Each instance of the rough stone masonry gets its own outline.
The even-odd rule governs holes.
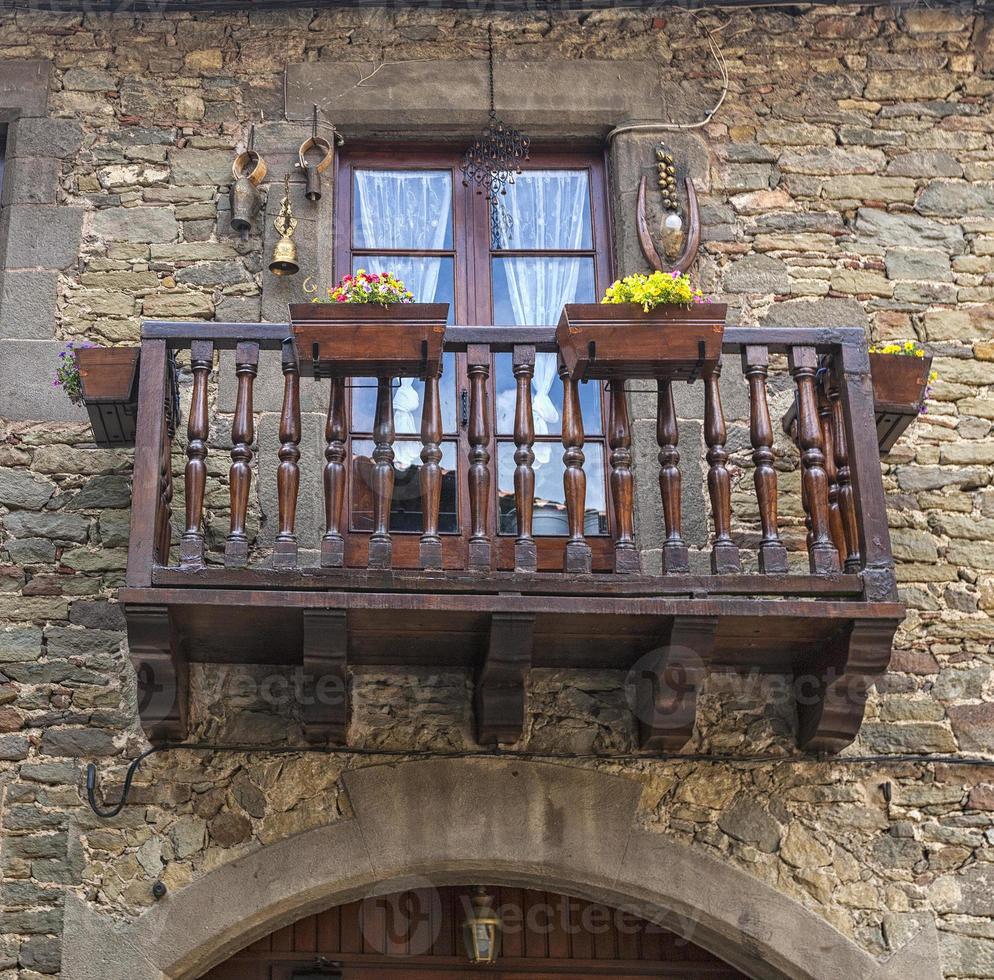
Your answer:
[[[457,60],[480,51],[492,19],[503,59],[647,59],[657,64],[667,98],[646,117],[692,121],[715,100],[720,86],[699,24],[715,31],[729,70],[729,96],[712,122],[687,140],[707,226],[699,279],[747,324],[863,323],[873,340],[918,339],[933,353],[939,377],[924,415],[884,463],[901,594],[910,607],[889,674],[873,690],[862,734],[848,754],[891,754],[894,763],[791,762],[793,711],[766,690],[773,680],[712,680],[700,711],[694,750],[777,753],[782,763],[600,763],[639,784],[645,826],[744,870],[812,909],[866,950],[883,955],[934,922],[945,977],[994,977],[994,351],[994,14],[966,4],[898,7],[815,7],[686,13],[673,9],[479,15],[456,11],[296,9],[289,11],[121,15],[0,12],[0,104],[11,107],[0,229],[0,871],[3,905],[0,980],[59,975],[64,897],[68,892],[113,916],[133,917],[152,903],[151,884],[161,878],[172,891],[251,851],[344,814],[339,775],[362,758],[183,753],[151,758],[120,817],[98,821],[81,796],[83,765],[96,759],[112,799],[126,763],[145,747],[115,591],[122,579],[128,541],[131,453],[94,449],[87,423],[49,386],[57,350],[69,337],[116,343],[136,340],[143,317],[257,320],[283,302],[264,273],[265,241],[231,236],[225,211],[232,153],[253,120],[275,153],[297,145],[302,124],[284,122],[283,74],[287,64]],[[410,676],[364,672],[354,678],[354,744],[394,750],[472,748],[469,677],[422,670]],[[532,678],[527,733],[520,747],[540,752],[631,749],[634,725],[620,674],[536,672]],[[262,701],[247,669],[196,669],[193,708],[197,736],[236,742],[302,742],[293,712]],[[990,767],[908,763],[895,758],[906,751],[987,757]],[[214,452],[207,505],[213,522],[225,518],[224,454]],[[782,484],[798,498],[792,449],[777,443]],[[630,142],[650,167],[653,135]],[[616,188],[617,207],[630,209],[634,187]],[[256,501],[253,534],[266,528],[266,509]],[[629,267],[636,261],[630,242],[618,250]]]

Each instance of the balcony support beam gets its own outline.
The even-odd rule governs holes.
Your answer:
[[[302,721],[306,738],[313,743],[346,744],[350,711],[350,695],[348,683],[348,634],[347,611],[339,609],[305,609],[303,613],[303,658]]]
[[[163,605],[129,605],[126,610],[129,652],[137,675],[138,707],[143,727],[150,741],[179,741],[185,738],[187,731],[187,710],[189,691],[189,682],[187,661],[172,630],[168,606]]]
[[[857,619],[852,621],[816,662],[795,672],[795,685],[798,708],[798,744],[803,750],[836,753],[853,741],[863,720],[868,687],[886,670],[890,658],[894,634],[899,623],[898,619]]]
[[[477,741],[484,745],[518,742],[523,735],[525,720],[526,684],[532,661],[533,640],[535,617],[531,615],[496,613],[491,617],[488,649],[476,680],[475,701]]]
[[[671,629],[665,641],[635,664],[640,747],[660,751],[680,751],[692,737],[696,717],[697,699],[713,649],[720,621],[718,617],[673,616]]]

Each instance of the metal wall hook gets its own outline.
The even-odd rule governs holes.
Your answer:
[[[142,753],[131,762],[126,773],[121,796],[117,804],[106,810],[100,808],[96,801],[96,766],[92,763],[87,764],[86,781],[87,797],[90,808],[99,817],[105,819],[117,816],[127,803],[130,790],[134,777],[144,760],[148,757],[166,746],[155,746]]]

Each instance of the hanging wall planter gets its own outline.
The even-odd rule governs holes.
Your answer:
[[[878,350],[869,353],[873,389],[878,443],[881,453],[886,453],[923,410],[931,374],[932,355]]]
[[[134,446],[138,401],[138,370],[140,349],[136,347],[88,347],[75,349],[74,356],[79,375],[81,399],[87,410],[96,444],[103,448],[125,448]]]
[[[662,377],[691,380],[716,365],[720,355],[727,308],[724,304],[697,303],[690,308],[679,306],[659,306],[646,313],[638,304],[569,304],[565,306],[557,330],[557,340],[570,377],[577,380],[618,380]]]
[[[346,276],[336,288],[327,290],[328,300],[288,306],[294,346],[301,374],[305,376],[412,377],[423,379],[439,376],[449,304],[415,303],[403,283],[387,273],[371,274],[359,269],[354,275]]]

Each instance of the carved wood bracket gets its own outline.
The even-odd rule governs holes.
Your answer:
[[[477,742],[486,745],[517,742],[522,736],[525,720],[526,684],[532,661],[533,638],[535,617],[531,615],[496,613],[491,616],[489,644],[476,680],[475,699]]]
[[[321,609],[303,610],[303,675],[301,715],[305,735],[310,742],[346,743],[349,719],[350,697],[348,685],[348,643],[347,614],[345,610]]]
[[[182,740],[187,734],[187,709],[189,693],[188,668],[186,658],[171,627],[168,607],[159,605],[127,608],[127,629],[130,654],[137,676],[138,707],[142,725],[149,739],[154,742]]]

